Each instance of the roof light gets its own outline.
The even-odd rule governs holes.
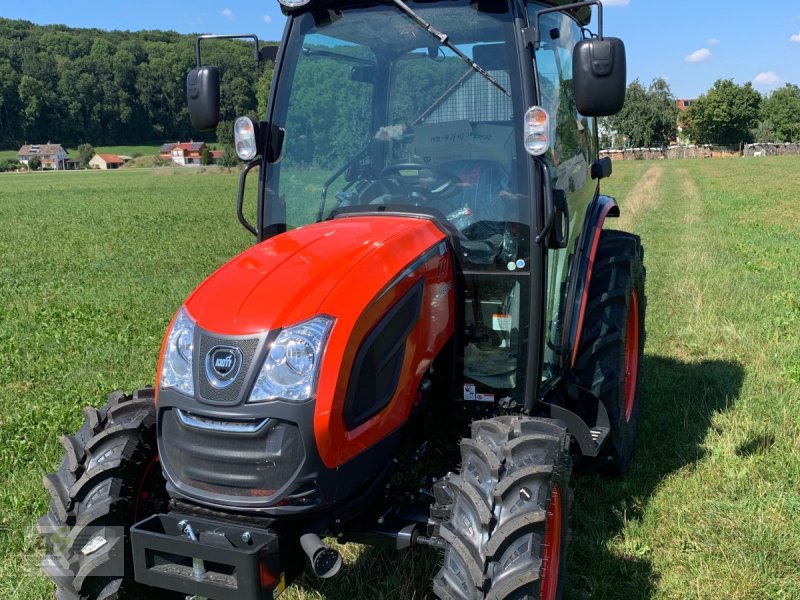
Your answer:
[[[524,116],[524,146],[527,153],[533,156],[542,156],[550,147],[550,118],[548,113],[543,107],[535,106],[528,109]]]
[[[279,0],[280,4],[290,8],[294,8],[308,4],[311,0]]]
[[[250,118],[246,117],[240,117],[235,121],[234,128],[234,134],[235,146],[238,157],[244,161],[252,160],[258,154],[257,145],[256,126]]]

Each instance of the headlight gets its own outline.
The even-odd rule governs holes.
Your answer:
[[[193,378],[193,346],[195,323],[182,306],[169,333],[162,368],[160,384],[161,389],[174,388],[183,393],[189,395],[194,395]]]
[[[250,396],[248,402],[256,402],[279,398],[295,401],[305,401],[315,394],[319,369],[328,335],[334,320],[329,317],[321,316],[283,330],[273,344],[266,358]]]

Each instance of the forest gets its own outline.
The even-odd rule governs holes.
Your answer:
[[[72,148],[82,143],[126,145],[188,139],[215,140],[214,132],[203,134],[192,129],[186,108],[185,75],[195,64],[195,36],[163,31],[106,31],[95,29],[78,29],[57,25],[40,26],[26,21],[0,18],[0,149],[15,149],[24,143],[56,142]],[[220,67],[222,79],[222,118],[227,121],[239,115],[264,114],[273,64],[257,66],[253,58],[252,46],[240,41],[211,41],[203,44],[203,63]]]

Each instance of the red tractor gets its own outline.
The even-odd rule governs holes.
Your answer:
[[[111,395],[105,408],[87,408],[82,429],[61,439],[67,452],[59,469],[44,480],[53,501],[39,524],[49,550],[43,564],[61,599],[190,598],[252,600],[276,597],[308,564],[318,577],[334,577],[343,560],[323,537],[404,549],[422,545],[440,549],[445,557],[431,587],[443,599],[559,598],[564,580],[572,460],[595,460],[623,472],[632,455],[637,427],[645,310],[643,252],[638,236],[603,228],[606,217],[620,214],[614,199],[600,194],[599,181],[611,174],[611,162],[598,157],[597,118],[620,110],[625,93],[625,51],[621,40],[604,37],[599,0],[571,4],[558,0],[280,0],[288,23],[280,47],[255,47],[257,58],[276,60],[265,122],[240,117],[235,124],[236,151],[247,163],[240,180],[238,217],[259,242],[215,272],[191,294],[174,317],[164,339],[155,387]],[[198,66],[186,79],[190,115],[198,130],[216,127],[220,111],[219,71],[202,65],[198,40]],[[257,221],[250,224],[242,207],[247,175],[259,165]],[[596,34],[588,30],[594,4],[599,16]]]

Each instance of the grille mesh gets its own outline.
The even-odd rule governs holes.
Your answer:
[[[201,399],[219,403],[232,403],[238,401],[247,373],[252,362],[259,342],[259,338],[227,339],[217,338],[201,332],[199,348],[199,394]],[[207,353],[213,348],[219,345],[238,347],[241,352],[243,361],[238,374],[231,384],[225,388],[219,389],[211,385],[206,374],[206,361]]]
[[[294,426],[284,422],[272,420],[255,433],[232,433],[196,429],[181,423],[175,409],[164,409],[161,422],[161,438],[168,441],[160,445],[161,460],[180,483],[199,491],[234,497],[270,496],[290,481],[304,461],[305,455],[300,431]]]

